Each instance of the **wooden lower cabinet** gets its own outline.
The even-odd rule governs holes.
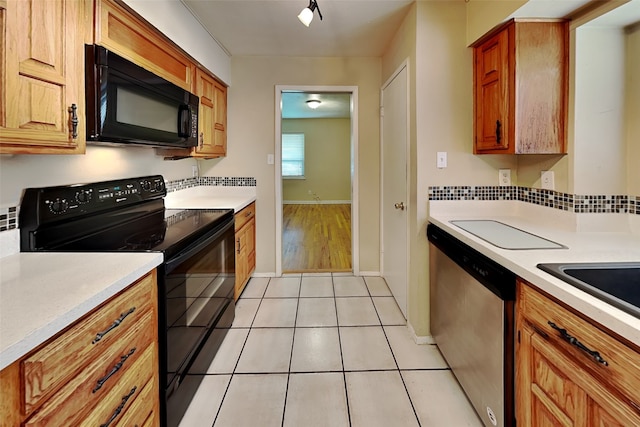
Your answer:
[[[640,356],[638,349],[619,341],[598,326],[553,301],[523,281],[519,281],[517,294],[516,393],[516,412],[517,426],[640,426]]]
[[[236,258],[236,275],[234,297],[237,301],[255,268],[255,203],[252,203],[234,215],[235,217]]]
[[[154,270],[121,293],[0,373],[0,400],[9,403],[0,405],[0,426],[67,426],[94,425],[125,426],[159,425],[159,405],[157,297],[156,274]]]

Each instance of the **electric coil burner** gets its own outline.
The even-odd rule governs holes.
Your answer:
[[[178,424],[233,320],[235,309],[233,298],[235,275],[234,215],[232,209],[200,210],[167,210],[164,206],[165,187],[163,177],[157,175],[144,177],[75,185],[25,189],[19,213],[22,252],[52,251],[83,252],[109,252],[118,251],[163,253],[164,261],[158,268],[160,391],[160,405],[162,425],[172,427]]]

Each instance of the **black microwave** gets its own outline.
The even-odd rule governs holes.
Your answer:
[[[87,141],[92,142],[114,144],[136,144],[155,147],[172,148],[184,148],[197,146],[199,97],[162,78],[101,46],[95,45],[85,45],[85,66]]]

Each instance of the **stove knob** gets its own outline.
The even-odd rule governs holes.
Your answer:
[[[155,184],[155,190],[158,191],[162,191],[164,186],[164,182],[162,181],[157,181]]]
[[[91,200],[92,195],[90,191],[84,190],[76,193],[76,200],[80,203],[82,204],[87,203]]]
[[[146,180],[142,182],[142,186],[143,190],[148,191],[150,191],[152,187],[151,182],[147,180]]]
[[[67,210],[69,206],[67,201],[64,199],[57,198],[56,200],[51,203],[50,202],[49,208],[51,212],[55,214],[59,214],[63,213]]]

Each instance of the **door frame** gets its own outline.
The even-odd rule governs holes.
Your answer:
[[[286,91],[347,93],[351,95],[350,119],[351,155],[351,221],[352,271],[355,276],[360,275],[359,258],[359,202],[358,167],[358,86],[319,86],[297,85],[275,85],[275,92],[275,203],[275,212],[276,222],[275,226],[276,266],[275,277],[282,277],[282,241],[283,221],[282,194],[281,143],[282,131],[281,127],[282,113],[282,93]]]
[[[380,104],[381,108],[380,131],[380,236],[380,274],[384,279],[384,256],[385,252],[384,231],[385,222],[384,213],[385,195],[383,190],[384,176],[384,112],[384,91],[399,74],[404,69],[406,73],[407,84],[406,105],[407,116],[406,129],[405,164],[406,170],[405,189],[406,193],[405,208],[407,212],[406,227],[406,259],[405,269],[406,281],[405,285],[406,289],[406,318],[408,323],[410,315],[409,293],[410,271],[410,246],[411,246],[409,221],[411,217],[412,207],[410,201],[410,184],[411,180],[410,157],[410,143],[411,139],[410,126],[410,104],[411,100],[410,93],[410,65],[409,58],[406,58],[382,85],[380,91]]]

